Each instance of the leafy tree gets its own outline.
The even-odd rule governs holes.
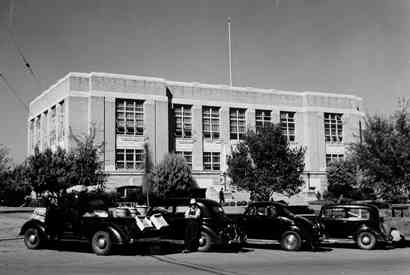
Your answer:
[[[5,146],[1,145],[0,146],[0,175],[9,170],[10,169],[10,165],[9,150]]]
[[[83,137],[77,137],[72,135],[73,140],[75,141],[76,145],[69,153],[59,147],[54,151],[47,149],[42,152],[36,147],[33,155],[29,156],[26,161],[26,176],[32,188],[36,194],[42,194],[48,192],[58,198],[62,195],[67,188],[76,185],[82,185],[86,186],[97,185],[101,189],[103,188],[106,176],[102,169],[102,164],[98,156],[98,151],[101,146],[94,145],[95,131],[91,131],[91,134]]]
[[[4,173],[1,178],[0,185],[0,197],[4,204],[10,206],[20,206],[25,202],[25,198],[30,194],[31,190],[26,177],[26,168],[24,164],[20,164]]]
[[[173,154],[169,154],[155,167],[154,167],[149,177],[151,189],[150,190],[153,197],[160,200],[170,196],[187,196],[192,189],[197,188],[197,185],[192,176],[192,173],[190,168],[186,163],[184,158],[180,156]]]
[[[391,116],[387,118],[378,115],[368,116],[365,121],[366,126],[362,133],[362,142],[352,144],[351,148],[353,157],[364,175],[363,188],[373,189],[378,198],[392,199],[403,194],[408,197],[410,189],[410,114],[408,111],[408,104],[402,104],[400,108]]]
[[[324,195],[325,199],[336,200],[340,198],[358,200],[362,200],[375,199],[374,191],[362,185],[363,177],[358,169],[357,163],[353,159],[349,158],[345,160],[340,160],[332,161],[329,165],[327,169],[327,173],[328,187],[327,191]]]
[[[289,196],[299,192],[303,182],[301,175],[304,169],[304,159],[305,149],[301,147],[291,147],[282,132],[280,125],[268,125],[256,132],[251,131],[247,133],[243,141],[238,144],[228,159],[228,175],[231,177],[233,184],[252,192],[256,200],[268,200],[273,191],[285,194]]]
[[[71,185],[80,185],[89,186],[96,185],[101,189],[104,187],[106,176],[102,169],[102,162],[99,158],[99,152],[103,146],[103,144],[95,145],[95,128],[90,128],[90,134],[80,137],[74,135],[70,135],[76,144],[75,148],[70,152],[69,158],[69,162],[71,166],[70,172],[68,176]]]

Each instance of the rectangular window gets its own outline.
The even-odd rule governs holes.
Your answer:
[[[192,169],[192,152],[188,151],[178,151],[177,150],[176,155],[182,156],[185,160],[185,161],[190,168]]]
[[[34,132],[35,138],[35,145],[33,146],[37,146],[40,150],[41,132],[41,126],[40,122],[41,120],[41,116],[39,116],[36,118],[35,125],[35,134]]]
[[[51,113],[49,129],[49,137],[50,147],[53,148],[56,146],[56,110],[56,106],[53,106],[51,109]]]
[[[59,104],[59,109],[60,111],[58,115],[58,125],[59,129],[58,130],[58,141],[59,143],[64,142],[65,136],[65,106],[64,101],[61,101]]]
[[[42,150],[45,150],[48,146],[48,137],[49,139],[48,130],[48,113],[47,111],[43,113],[41,118],[42,118],[41,124],[42,130],[41,129],[42,135],[42,141],[41,139],[42,145],[41,143]]]
[[[116,149],[116,169],[135,170],[140,170],[144,168],[144,150],[140,149]]]
[[[35,145],[36,141],[35,132],[35,119],[31,119],[33,120],[30,120],[29,133],[30,137],[29,135],[30,141],[30,147],[31,145],[30,150],[32,152],[34,152]]]
[[[325,112],[324,117],[325,140],[325,141],[331,143],[339,143],[343,142],[343,125],[342,114],[334,113],[326,113]]]
[[[339,161],[344,159],[344,155],[342,154],[326,154],[326,166],[329,166],[332,161]]]
[[[203,134],[205,138],[215,139],[219,139],[220,135],[220,122],[219,107],[212,107],[204,106],[202,109]]]
[[[280,112],[280,122],[283,135],[286,136],[289,142],[294,142],[295,140],[295,112]]]
[[[208,171],[219,171],[220,169],[220,153],[218,152],[204,152],[203,155],[203,170]]]
[[[255,113],[255,118],[256,132],[258,132],[267,125],[271,124],[271,111],[267,110],[256,110]]]
[[[143,101],[126,99],[116,99],[116,134],[122,134],[134,136],[139,136],[143,135],[144,120]]]
[[[246,109],[234,108],[230,108],[230,139],[238,140],[242,140],[244,137],[246,132],[246,128],[245,124],[246,122],[245,117],[245,113]]]
[[[175,137],[184,138],[191,138],[192,136],[192,117],[191,106],[189,105],[175,105],[174,108],[175,130]]]

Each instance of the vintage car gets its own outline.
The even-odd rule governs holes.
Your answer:
[[[133,245],[138,239],[159,236],[163,228],[160,230],[155,226],[162,227],[162,225],[153,226],[151,219],[156,222],[163,221],[162,217],[158,215],[151,217],[132,215],[130,210],[125,208],[117,208],[109,209],[104,201],[100,199],[84,199],[72,198],[69,203],[63,206],[49,206],[35,209],[31,217],[22,227],[19,234],[24,236],[24,242],[27,248],[32,249],[37,249],[53,242],[51,241],[70,240],[85,240],[90,242],[92,250],[98,255],[107,255],[111,253],[114,245]]]
[[[393,243],[403,243],[408,240],[410,240],[410,204],[392,204],[380,209],[380,214],[382,218],[383,216],[386,232],[391,232],[394,230],[398,230],[399,234],[400,234],[399,239],[395,239]]]
[[[383,220],[379,214],[379,210],[375,205],[367,204],[335,204],[323,206],[318,217],[319,222],[324,225],[326,237],[325,241],[333,243],[354,241],[359,248],[369,250],[375,248],[377,244],[385,244],[391,242],[391,237],[387,233],[383,225]]]
[[[244,244],[246,237],[240,228],[225,214],[223,209],[220,204],[215,201],[207,199],[198,199],[197,203],[201,211],[201,221],[202,219],[201,231],[198,251],[208,251],[217,246],[229,248],[239,248]],[[167,229],[166,237],[171,239],[182,240],[184,239],[186,225],[186,221],[184,214],[189,205],[189,199],[171,199],[167,201],[159,204],[151,209],[147,214],[161,213],[169,225]]]
[[[236,219],[238,223],[245,231],[249,239],[262,239],[279,241],[282,248],[286,250],[301,250],[303,243],[314,249],[319,246],[322,235],[320,224],[311,221],[304,217],[296,215],[290,211],[287,205],[277,202],[265,201],[267,202],[251,202],[246,209],[243,215],[236,215]]]

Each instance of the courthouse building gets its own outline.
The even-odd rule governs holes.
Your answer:
[[[144,155],[144,143],[148,145],[152,161],[157,164],[169,152],[175,152],[183,156],[192,168],[193,174],[200,186],[212,191],[218,190],[229,181],[225,174],[227,167],[226,161],[236,143],[241,140],[247,130],[254,130],[268,123],[280,123],[284,133],[292,145],[306,146],[304,182],[304,191],[323,191],[326,187],[326,165],[330,160],[343,158],[346,152],[346,145],[358,138],[362,113],[362,99],[352,95],[312,92],[295,92],[245,87],[239,87],[170,81],[158,78],[102,73],[69,73],[31,102],[28,123],[28,153],[32,154],[36,145],[42,150],[48,147],[54,149],[58,146],[68,149],[74,145],[70,132],[76,135],[88,133],[92,126],[96,131],[96,142],[105,144],[101,155],[105,171],[109,174],[107,188],[117,188],[123,186],[141,186],[143,177]]]

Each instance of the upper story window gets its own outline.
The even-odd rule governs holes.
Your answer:
[[[60,109],[58,116],[58,121],[59,119],[58,125],[59,129],[58,130],[58,138],[59,142],[64,141],[65,135],[65,106],[64,101],[61,101],[59,104],[59,111]]]
[[[325,113],[324,116],[325,142],[335,143],[339,143],[343,142],[343,125],[342,114],[334,113]]]
[[[344,159],[344,155],[342,154],[326,154],[326,166],[328,167],[332,161],[339,161]]]
[[[178,151],[177,150],[176,155],[181,156],[185,159],[186,164],[192,169],[192,152],[188,151]]]
[[[35,119],[31,119],[30,122],[29,131],[30,129],[30,151],[32,152],[34,151],[36,139],[35,134]]]
[[[175,127],[175,136],[181,138],[191,138],[192,136],[192,115],[191,106],[189,105],[174,105]]]
[[[259,132],[260,130],[261,129],[270,124],[271,124],[271,111],[267,110],[256,110],[255,113],[255,120],[256,132]]]
[[[236,108],[230,108],[230,139],[234,139],[239,140],[244,139],[246,131],[246,128],[245,123],[246,125],[245,115],[246,109]]]
[[[215,107],[203,106],[202,111],[203,133],[203,134],[205,138],[218,139],[219,139],[220,135],[220,122],[219,107]]]
[[[49,131],[50,147],[54,147],[56,143],[56,106],[53,106],[51,109],[51,115],[50,120]]]
[[[203,155],[203,170],[208,171],[219,171],[220,169],[220,152],[204,152]]]
[[[116,99],[116,134],[122,134],[134,136],[138,136],[143,135],[144,120],[143,101],[128,99]]]
[[[40,148],[40,144],[41,138],[40,140],[41,134],[41,127],[40,120],[41,122],[41,117],[39,114],[35,120],[35,131],[34,129],[35,142],[34,146],[38,146],[36,147]]]
[[[295,140],[295,112],[280,112],[280,122],[283,135],[286,136],[289,142],[294,142]]]
[[[144,168],[144,150],[138,149],[116,149],[116,160],[115,158],[116,169],[135,170],[140,170]]]
[[[41,137],[42,142],[41,146],[43,151],[44,150],[48,147],[48,111],[46,111],[42,114],[41,119],[42,119],[41,124],[41,133],[42,139]]]

